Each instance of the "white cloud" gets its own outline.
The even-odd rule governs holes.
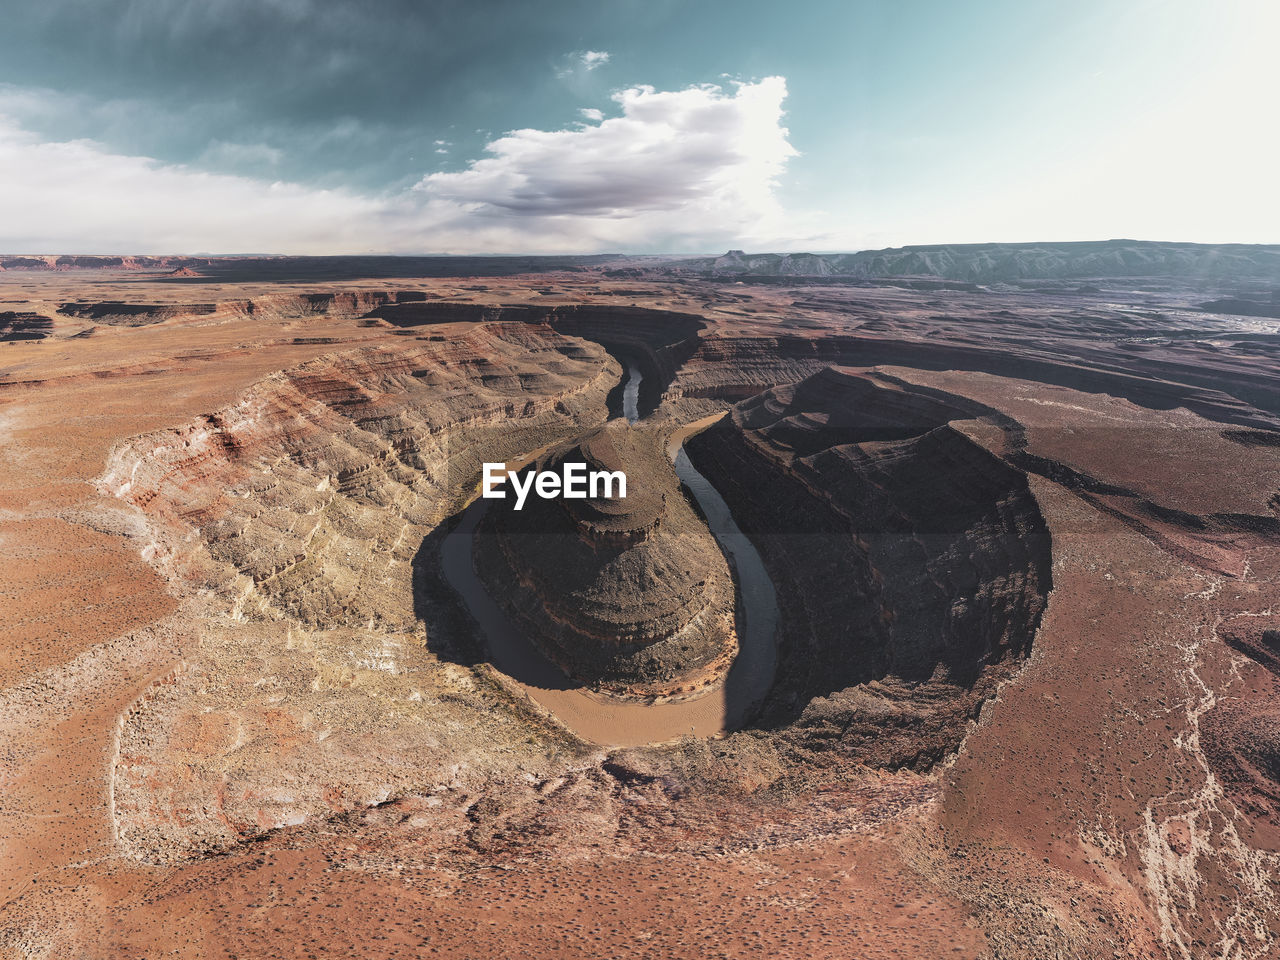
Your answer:
[[[408,192],[380,196],[215,173],[112,152],[91,140],[45,141],[3,116],[0,125],[0,250],[18,252],[114,252],[265,251],[287,253],[399,252],[591,252],[601,250],[718,250],[730,245],[777,244],[784,219],[773,190],[793,151],[781,121],[786,82],[775,76],[727,91],[711,84],[668,93],[638,86],[613,95],[622,115],[560,131],[518,129],[489,143],[486,156],[457,172],[429,174]],[[264,160],[275,159],[267,150],[244,149]]]
[[[580,80],[587,74],[610,62],[611,56],[607,51],[586,50],[569,53],[560,58],[558,66],[555,71],[558,78],[563,79],[577,78]]]
[[[389,211],[377,201],[342,191],[316,190],[293,184],[203,172],[185,167],[160,164],[148,158],[110,153],[91,141],[45,142],[0,117],[0,208],[6,212],[0,223],[0,249],[28,252],[161,253],[201,250],[316,253],[385,248],[378,231]]]
[[[785,79],[774,77],[740,85],[730,94],[719,86],[705,85],[664,93],[644,85],[614,94],[623,115],[571,130],[547,131],[528,129],[514,131],[488,144],[489,157],[476,161],[463,171],[431,174],[416,188],[437,205],[449,204],[466,213],[477,229],[509,231],[523,222],[531,234],[577,237],[591,247],[662,246],[685,249],[707,243],[716,249],[723,239],[767,236],[778,229],[781,215],[773,190],[793,150],[782,122]]]
[[[599,122],[603,120],[604,114],[600,109],[594,108],[582,108],[579,112],[587,120],[595,122]]]

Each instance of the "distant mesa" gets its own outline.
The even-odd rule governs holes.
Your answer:
[[[650,279],[665,277],[730,277],[759,282],[812,278],[847,283],[893,278],[969,284],[1016,283],[1025,281],[1155,277],[1188,280],[1237,280],[1280,281],[1280,245],[1208,244],[1112,239],[1096,241],[917,245],[843,253],[752,253],[734,248],[719,256],[631,256],[623,254],[564,256],[205,256],[138,256],[0,255],[0,271],[133,271],[162,275],[158,278],[178,282],[306,281],[430,277],[492,277],[559,272],[595,272],[611,278]]]
[[[6,342],[45,339],[53,332],[52,320],[48,317],[32,312],[2,311],[0,315],[0,342]]]
[[[1207,312],[1270,318],[1280,318],[1280,289],[1272,292],[1270,303],[1252,299],[1236,298],[1226,298],[1202,303],[1199,308]]]
[[[351,279],[506,276],[532,273],[587,270],[615,260],[616,256],[286,256],[258,255],[212,256],[108,256],[0,255],[0,272],[12,271],[31,272],[108,271],[150,274],[152,280],[172,281],[243,282],[333,281]]]
[[[1128,240],[1071,242],[950,244],[909,246],[851,253],[749,253],[735,248],[721,256],[672,258],[654,263],[619,263],[607,273],[623,276],[679,276],[742,277],[763,281],[769,278],[826,277],[852,281],[885,278],[930,278],[960,283],[1015,283],[1019,281],[1119,277],[1230,278],[1280,280],[1280,245],[1174,243]]]

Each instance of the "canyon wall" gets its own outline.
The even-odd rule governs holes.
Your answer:
[[[956,425],[981,413],[973,403],[956,398],[950,401],[841,369],[829,368],[794,386],[777,387],[735,407],[730,416],[686,445],[694,463],[717,485],[760,550],[777,588],[782,615],[778,681],[761,719],[803,750],[839,748],[873,764],[926,767],[956,748],[971,718],[1028,651],[1050,587],[1049,536],[1023,475],[978,445]]]
[[[585,464],[585,470],[619,471],[626,476],[627,496],[545,500],[532,495],[519,511],[510,499],[492,503],[477,542],[476,563],[490,590],[536,645],[571,677],[592,687],[630,696],[667,697],[703,691],[722,682],[738,648],[735,630],[735,589],[725,557],[706,526],[684,498],[665,450],[664,432],[615,419],[569,451],[550,460],[553,471],[567,463]]]

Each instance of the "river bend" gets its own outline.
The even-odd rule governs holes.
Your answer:
[[[776,632],[778,615],[776,593],[757,550],[737,526],[727,505],[711,483],[693,466],[683,448],[683,439],[694,430],[687,428],[674,437],[668,453],[673,456],[676,473],[698,503],[710,529],[730,563],[737,583],[739,652],[722,686],[695,698],[647,703],[628,701],[595,692],[574,682],[542,655],[524,633],[492,599],[472,567],[473,539],[487,504],[479,498],[467,508],[458,526],[445,539],[441,555],[443,572],[481,628],[491,663],[583,740],[602,745],[630,746],[669,741],[684,735],[711,736],[739,728],[768,693],[776,670]],[[632,424],[639,419],[638,400],[641,376],[637,366],[629,365],[623,395],[624,416]]]

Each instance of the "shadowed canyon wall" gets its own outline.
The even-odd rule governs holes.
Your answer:
[[[787,735],[802,749],[838,747],[872,763],[926,767],[955,748],[981,704],[1027,653],[1050,587],[1050,538],[1022,473],[993,456],[955,425],[980,413],[973,403],[956,398],[951,402],[831,367],[796,385],[775,388],[735,407],[728,418],[687,444],[695,463],[723,492],[744,529],[758,545],[777,587],[782,614],[779,679],[763,718],[768,724],[793,724]]]

